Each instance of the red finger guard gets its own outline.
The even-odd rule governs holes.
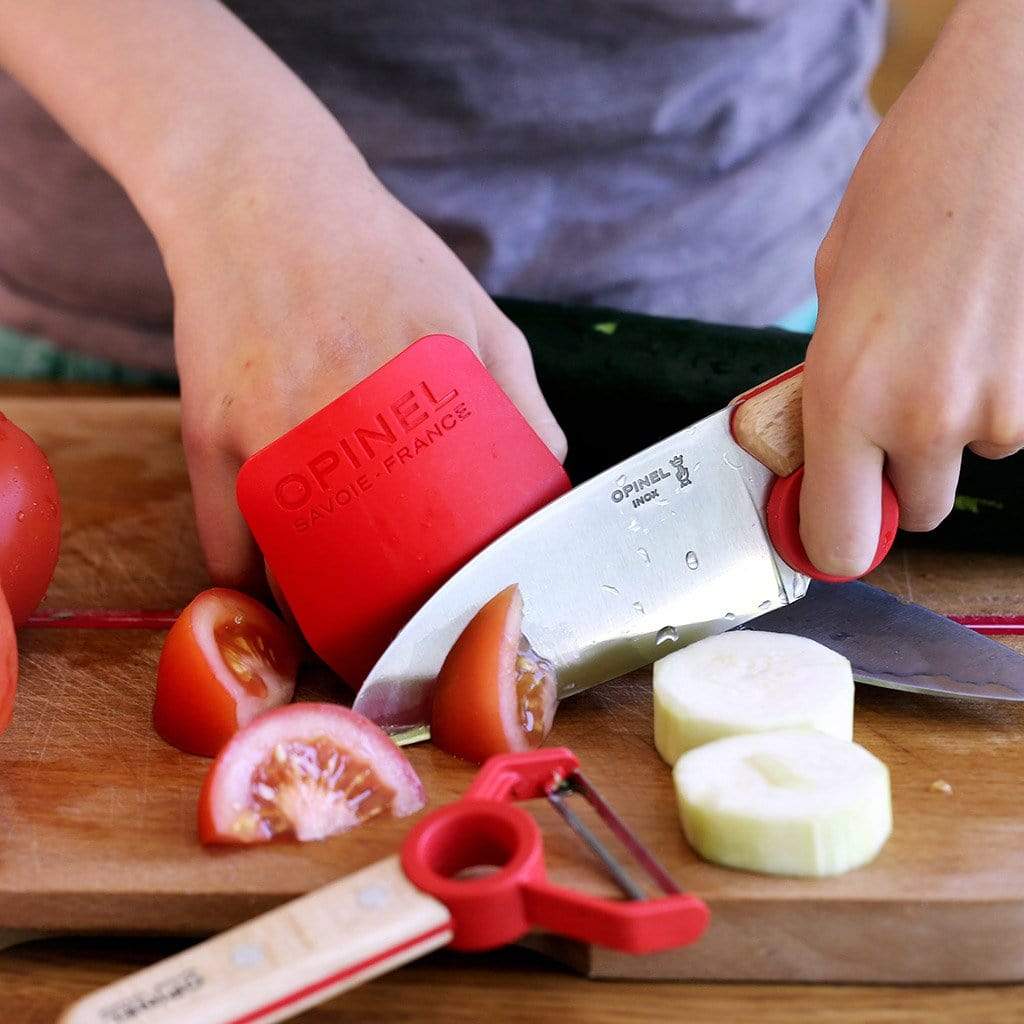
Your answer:
[[[356,689],[395,634],[427,597],[473,555],[520,520],[569,489],[569,482],[560,464],[467,346],[446,334],[423,337],[348,392],[251,457],[241,468],[237,483],[238,504],[295,619],[314,651]]]
[[[770,539],[777,552],[791,568],[811,578],[825,582],[847,582],[853,578],[828,575],[817,569],[808,557],[800,537],[800,518],[799,507],[804,468],[801,467],[789,476],[776,479],[771,490],[766,510],[766,518]],[[888,477],[882,477],[882,491],[881,524],[878,544],[873,560],[865,575],[878,567],[893,546],[898,528],[899,516],[898,499]]]

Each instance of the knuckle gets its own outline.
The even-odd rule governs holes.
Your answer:
[[[813,266],[814,279],[817,292],[821,294],[827,285],[835,263],[835,248],[831,234],[825,236],[816,253]]]
[[[1003,446],[980,441],[974,441],[967,447],[976,455],[982,458],[993,461],[1004,459],[1016,454],[1020,451],[1022,446],[1020,444]]]
[[[937,390],[931,393],[919,394],[905,404],[894,439],[895,446],[902,450],[925,455],[955,446],[961,448],[966,441],[965,421],[959,409],[948,401],[948,392]]]
[[[509,322],[502,325],[491,334],[486,345],[486,352],[487,362],[493,365],[506,366],[522,364],[525,360],[532,362],[532,355],[525,336],[518,327]]]
[[[548,441],[552,452],[560,463],[564,463],[568,454],[568,440],[563,430],[557,424],[553,422],[549,428],[549,434]]]
[[[1002,450],[1015,450],[1024,444],[1024,411],[1011,407],[1002,407],[995,409],[990,409],[985,418],[979,440],[989,447]]]
[[[862,436],[874,438],[882,420],[877,384],[873,384],[854,367],[847,372],[829,370],[827,374],[819,373],[804,387],[803,402],[805,421],[813,431],[823,431],[832,436]]]

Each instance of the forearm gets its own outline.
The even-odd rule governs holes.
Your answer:
[[[985,67],[994,72],[1008,73],[1012,76],[1022,72],[1019,56],[1021,43],[1024,39],[1024,21],[1019,0],[957,0],[939,35],[935,49],[947,45],[953,39],[968,33],[979,46],[980,51],[992,57],[1002,53],[999,64],[985,63]]]
[[[252,185],[255,166],[261,178],[286,178],[297,160],[307,166],[323,161],[325,174],[344,174],[347,162],[355,173],[364,164],[334,119],[305,86],[255,35],[216,0],[91,0],[69,3],[58,0],[0,0],[0,64],[43,104],[68,132],[122,184],[158,238],[172,230],[182,211],[207,202],[210,191],[225,195],[237,180]]]
[[[1005,139],[1010,132],[1024,132],[1024,108],[1021,104],[1021,90],[1024,85],[1024,15],[1020,0],[959,0],[947,21],[928,59],[906,91],[912,93],[919,90],[923,82],[943,98],[943,107],[963,110],[992,131],[1002,133]]]

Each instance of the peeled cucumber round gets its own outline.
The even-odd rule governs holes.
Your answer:
[[[742,630],[709,637],[669,655],[653,665],[655,746],[664,760],[672,766],[686,752],[701,745],[731,735],[793,729],[814,729],[845,740],[852,739],[854,683],[848,660],[811,639],[784,634]]]
[[[690,845],[705,859],[728,867],[769,874],[818,877],[842,873],[871,861],[887,840],[892,828],[889,770],[875,756],[857,744],[813,731],[787,731],[734,736],[712,742],[684,754],[675,765],[673,775],[682,826]]]

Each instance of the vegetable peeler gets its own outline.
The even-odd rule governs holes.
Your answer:
[[[285,1019],[444,945],[467,951],[492,949],[519,939],[533,928],[639,955],[695,942],[707,927],[709,912],[700,898],[682,891],[580,772],[577,757],[566,748],[545,748],[525,753],[497,755],[486,762],[462,798],[427,815],[407,834],[401,852],[93,993],[71,1006],[61,1018],[62,1024],[115,1024],[126,1021],[160,1024],[263,1024]],[[546,877],[542,833],[533,818],[515,802],[545,797],[620,886],[625,899],[605,899],[555,884]],[[569,805],[575,795],[586,800],[662,894],[651,898]]]

